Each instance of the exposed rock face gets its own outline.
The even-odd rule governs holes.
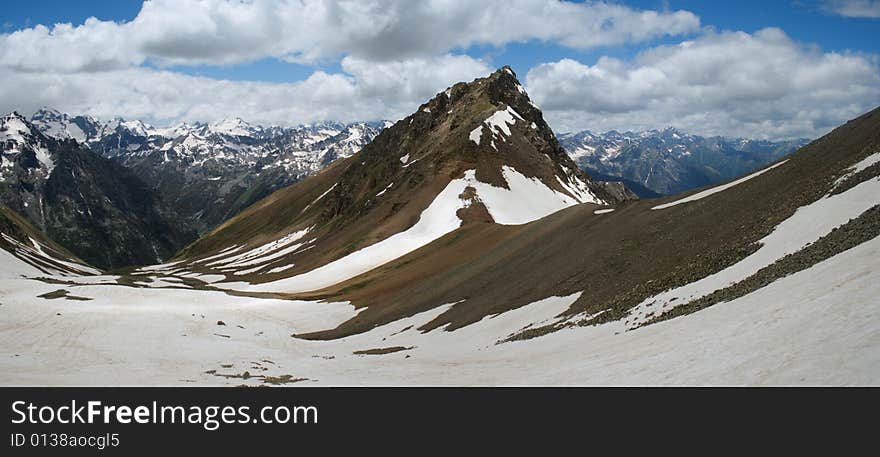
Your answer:
[[[15,113],[0,118],[0,141],[2,145],[2,164],[0,168],[0,201],[14,211],[21,214],[46,235],[91,265],[105,269],[154,263],[169,257],[195,238],[196,234],[145,183],[124,167],[91,151],[72,140],[57,140],[42,134],[22,116]]]
[[[67,250],[48,238],[19,215],[0,203],[0,268],[0,278],[5,279],[31,275],[75,276],[90,275],[101,272],[87,265]]]

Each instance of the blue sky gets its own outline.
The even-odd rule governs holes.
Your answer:
[[[304,12],[272,0],[247,8],[258,12],[241,24],[242,4],[213,0],[210,9],[189,1],[154,1],[149,11],[134,1],[51,1],[13,2],[3,6],[0,51],[10,78],[31,76],[25,93],[11,94],[3,109],[33,110],[38,102],[100,116],[138,117],[157,123],[239,116],[259,122],[288,124],[330,118],[342,120],[403,116],[446,85],[509,64],[560,130],[658,128],[669,125],[695,132],[779,138],[817,135],[880,102],[877,67],[880,50],[880,2],[869,0],[707,2],[650,0],[570,5],[551,0],[523,0],[499,4],[509,9],[488,34],[480,24],[447,31],[459,24],[462,11],[421,8],[395,0],[369,11],[356,11],[343,23],[312,24]],[[680,89],[695,83],[693,94],[710,86],[714,106],[683,99]],[[804,86],[787,88],[779,80],[787,65],[816,68],[790,77]],[[729,78],[711,53],[731,55],[728,68],[741,70]],[[698,82],[679,71],[681,65],[718,80]],[[792,101],[808,92],[826,94],[804,105],[793,107]],[[270,103],[240,102],[248,93],[263,94]],[[313,33],[280,32],[304,24],[316,27]],[[88,87],[89,77],[112,88],[102,92]],[[371,24],[391,17],[392,27],[369,30]],[[472,8],[500,8],[482,2],[462,2]],[[227,101],[206,100],[207,95],[229,93]],[[126,82],[142,81],[142,86],[123,91]],[[72,23],[70,29],[52,28],[58,23]],[[740,47],[764,59],[753,61]],[[524,25],[538,12],[546,17]],[[682,47],[692,40],[701,51]],[[752,99],[753,107],[732,101]],[[776,97],[777,105],[767,106],[768,98]],[[778,67],[768,73],[762,64]],[[829,75],[839,67],[841,78]],[[647,11],[661,19],[644,18]],[[408,28],[407,21],[424,22]]]

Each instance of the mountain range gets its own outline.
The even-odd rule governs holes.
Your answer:
[[[50,109],[43,109],[32,115],[31,122],[43,133],[61,139],[74,139],[104,157],[109,158],[128,168],[162,195],[189,224],[202,234],[263,197],[321,169],[338,158],[350,156],[364,146],[385,126],[386,122],[362,122],[347,124],[328,122],[291,128],[254,126],[238,118],[211,123],[181,123],[165,128],[155,128],[141,121],[128,121],[118,118],[103,122],[88,116],[73,116]]]
[[[141,218],[134,214],[125,215],[145,227],[158,220],[160,227],[175,226],[180,233],[169,237],[147,230],[140,238],[154,249],[143,249],[144,245],[120,245],[119,252],[99,258],[95,246],[102,245],[109,237],[93,239],[74,222],[68,230],[75,233],[58,240],[95,265],[104,268],[147,264],[166,258],[192,240],[192,233],[204,234],[270,194],[317,172],[338,159],[350,157],[375,138],[391,122],[322,123],[289,127],[253,125],[237,118],[210,123],[180,123],[159,129],[139,120],[127,121],[121,118],[102,121],[87,115],[72,115],[44,107],[28,119],[16,116],[26,125],[22,128],[38,131],[51,141],[51,147],[73,141],[127,169],[123,176],[137,176],[132,185],[150,188],[146,198],[159,206],[152,216]],[[559,143],[580,167],[599,180],[623,182],[629,190],[642,197],[654,197],[683,191],[716,183],[753,170],[782,156],[805,141],[778,142],[715,137],[705,138],[667,129],[662,131],[593,134],[587,131],[559,135]],[[20,211],[40,228],[49,229],[34,209],[40,205],[24,208],[32,202],[16,202],[18,191],[7,188],[3,202]],[[76,176],[70,187],[82,187],[75,181],[86,173]]]
[[[197,235],[164,200],[132,171],[112,160],[100,156],[78,142],[68,139],[57,139],[43,134],[19,114],[13,113],[0,118],[0,203],[21,215],[50,238],[92,265],[104,269],[154,263],[171,256],[181,247],[194,240]]]
[[[776,142],[741,138],[709,137],[688,134],[672,128],[639,132],[616,132],[594,133],[588,130],[574,133],[559,134],[559,140],[579,166],[597,177],[620,180],[642,197],[654,197],[674,194],[728,180],[753,171],[782,157],[808,143],[808,139],[801,139]]]

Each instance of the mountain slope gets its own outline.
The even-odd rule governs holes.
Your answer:
[[[4,279],[26,275],[35,276],[45,275],[76,276],[97,274],[101,272],[87,265],[65,249],[47,238],[30,224],[22,217],[3,205],[0,205],[0,258],[0,278]]]
[[[337,162],[319,174],[276,193],[228,221],[182,252],[178,257],[187,260],[195,270],[223,273],[228,279],[264,283],[250,286],[254,290],[290,292],[320,289],[369,270],[420,247],[464,225],[524,224],[578,203],[609,204],[633,198],[621,184],[592,181],[568,157],[510,69],[506,67],[487,77],[455,85],[420,107],[418,111],[386,129],[357,154]]]
[[[84,148],[71,139],[61,141],[45,136],[21,116],[14,113],[0,118],[0,139],[3,149],[0,170],[0,202],[22,215],[48,236],[90,264],[105,269],[154,263],[171,255],[195,236],[149,187],[125,168]]]
[[[670,128],[661,131],[655,130],[635,133],[631,132],[621,133],[612,131],[597,135],[589,131],[561,134],[559,140],[579,166],[597,175],[616,177],[628,183],[639,183],[629,186],[643,197],[653,197],[651,194],[670,195],[727,180],[755,170],[782,157],[808,142],[804,140],[775,142],[737,138],[709,137],[690,135]]]

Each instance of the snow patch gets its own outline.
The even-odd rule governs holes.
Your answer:
[[[880,204],[880,177],[862,183],[842,193],[821,199],[800,208],[790,217],[782,222],[767,236],[758,242],[762,245],[758,250],[737,263],[716,273],[689,284],[669,290],[644,300],[632,310],[631,315],[635,317],[632,326],[644,321],[650,313],[659,313],[696,299],[745,279],[765,267],[787,255],[798,251],[874,206]]]
[[[528,178],[513,168],[505,165],[501,170],[509,189],[498,187],[476,180],[475,171],[471,170],[465,173],[465,180],[469,186],[474,188],[481,201],[487,209],[495,222],[504,225],[515,225],[524,224],[544,217],[555,212],[581,202],[573,197],[554,190],[548,187],[537,178]]]
[[[511,135],[510,126],[514,125],[517,119],[524,120],[512,107],[509,106],[504,109],[497,111],[490,116],[481,124],[469,133],[469,139],[479,145],[481,140],[482,132],[482,126],[485,125],[489,127],[493,135],[492,147],[498,150],[494,143],[494,136],[496,135],[504,142],[507,137]]]
[[[392,182],[381,191],[375,195],[378,197],[382,195],[388,191],[393,185],[394,183]]]
[[[3,249],[0,249],[0,279],[16,278],[23,276],[36,276],[41,275],[44,273],[32,265],[22,260],[11,253]]]
[[[471,131],[469,135],[469,139],[478,145],[479,145],[481,140],[482,134],[482,124],[480,124],[480,125]]]
[[[267,274],[272,274],[279,273],[294,267],[296,265],[294,264],[287,264],[289,265],[284,265],[279,267],[273,268],[268,271]]]
[[[594,195],[587,184],[574,175],[567,177],[567,182],[565,181],[556,174],[556,179],[562,187],[580,203],[590,203],[603,204],[604,202]]]
[[[877,163],[880,162],[880,151],[869,156],[855,164],[847,169],[845,174],[836,180],[834,184],[835,186],[839,184],[848,178],[854,175],[863,170],[864,170]]]
[[[301,212],[304,212],[324,197],[329,193],[336,187],[338,183],[334,183],[333,185],[319,196],[305,207]]]
[[[668,203],[655,206],[650,209],[655,210],[665,209],[680,204],[699,200],[714,194],[728,189],[751,179],[782,165],[788,161],[788,159],[786,159],[766,168],[726,184],[718,186],[705,190],[684,198]]]
[[[421,214],[418,222],[410,228],[332,262],[302,274],[281,280],[255,285],[231,283],[223,286],[239,288],[243,286],[245,290],[262,291],[304,292],[320,289],[343,281],[366,272],[415,250],[456,229],[462,224],[456,213],[465,206],[459,196],[469,184],[468,179],[458,179],[450,182]]]
[[[208,266],[214,267],[221,266],[224,268],[236,268],[255,265],[259,263],[266,263],[293,252],[304,243],[295,243],[302,238],[312,229],[308,228],[303,230],[297,231],[284,236],[276,240],[269,242],[247,251],[206,264]]]
[[[509,126],[515,125],[516,119],[523,120],[523,119],[512,107],[508,106],[506,109],[497,111],[484,121],[484,123],[497,133],[502,134],[505,136],[510,136],[511,132]]]

